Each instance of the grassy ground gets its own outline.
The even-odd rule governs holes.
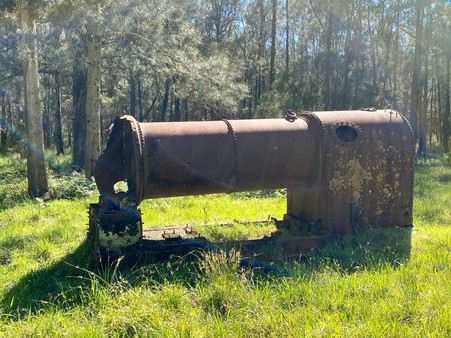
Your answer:
[[[92,249],[86,241],[87,206],[97,198],[90,185],[77,175],[67,176],[67,158],[51,158],[51,201],[25,199],[24,162],[19,157],[0,157],[0,336],[46,337],[51,336],[87,337],[122,336],[256,336],[376,336],[451,336],[451,168],[447,159],[421,161],[417,166],[415,193],[415,228],[412,232],[369,229],[330,244],[317,252],[283,264],[283,274],[263,274],[256,270],[240,268],[236,253],[205,255],[196,260],[185,257],[158,264],[118,270],[114,266],[100,270],[92,265]],[[282,193],[221,195],[154,200],[142,204],[146,226],[190,223],[200,225],[240,219],[265,219],[270,215],[281,218],[286,202]],[[234,238],[254,236],[272,230],[268,227],[251,230],[239,225],[223,227],[198,227],[210,238]]]

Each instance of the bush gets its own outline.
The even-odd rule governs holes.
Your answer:
[[[49,190],[51,199],[72,199],[89,196],[95,191],[96,187],[94,182],[87,180],[83,175],[75,171],[69,174],[59,175],[50,174],[49,179]]]
[[[49,193],[48,199],[74,199],[88,196],[94,193],[96,189],[95,185],[92,181],[86,180],[83,174],[72,170],[70,156],[56,156],[50,153],[47,157],[48,161]],[[14,154],[0,157],[0,210],[10,208],[29,199],[27,188],[27,178],[26,159],[18,154]]]

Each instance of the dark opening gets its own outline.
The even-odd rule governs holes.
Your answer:
[[[342,125],[344,126],[339,126],[336,130],[336,134],[339,139],[345,142],[352,142],[356,140],[358,135],[357,131],[354,127],[346,125]]]

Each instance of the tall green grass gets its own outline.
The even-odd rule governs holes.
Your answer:
[[[413,231],[368,228],[330,244],[317,251],[280,264],[282,273],[264,274],[258,269],[247,269],[240,266],[239,255],[235,252],[207,253],[175,258],[163,263],[121,269],[121,262],[98,269],[93,263],[91,244],[86,241],[87,206],[98,199],[85,182],[80,182],[81,188],[55,182],[72,181],[67,159],[55,159],[53,163],[64,163],[51,169],[55,190],[52,200],[29,200],[24,197],[24,163],[19,157],[0,158],[0,197],[7,196],[0,208],[0,336],[44,337],[53,336],[86,337],[134,336],[233,337],[241,336],[262,337],[313,336],[402,337],[435,336],[446,337],[451,335],[451,218],[449,210],[451,195],[451,167],[446,159],[426,160],[418,163],[416,172]],[[259,236],[272,229],[234,225],[215,227],[207,225],[241,219],[265,219],[269,216],[282,217],[285,207],[285,198],[281,192],[262,194],[218,195],[145,201],[141,206],[146,227],[191,223],[212,238],[238,238]]]

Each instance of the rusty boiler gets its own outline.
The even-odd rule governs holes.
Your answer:
[[[408,121],[398,112],[391,110],[369,110],[350,111],[306,112],[298,115],[292,114],[277,119],[139,123],[131,116],[118,117],[114,123],[105,150],[96,163],[95,180],[101,195],[99,203],[91,205],[90,226],[98,249],[116,252],[131,247],[137,248],[152,247],[155,254],[167,242],[173,252],[179,252],[190,232],[186,229],[155,230],[152,236],[143,232],[139,205],[144,199],[176,196],[235,192],[281,188],[287,188],[287,210],[283,220],[275,221],[279,231],[264,240],[278,250],[286,250],[288,254],[312,248],[336,235],[349,233],[362,226],[401,227],[412,225],[414,158],[414,137]],[[117,182],[126,182],[127,191],[118,191]],[[258,250],[258,240],[251,243],[252,250]]]

